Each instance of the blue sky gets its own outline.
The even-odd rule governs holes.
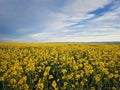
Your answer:
[[[0,0],[0,41],[16,42],[92,42],[101,41],[120,41],[120,0]]]

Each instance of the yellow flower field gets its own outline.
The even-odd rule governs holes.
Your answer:
[[[45,44],[21,43],[0,43],[0,90],[120,90],[120,44],[53,44],[55,43],[49,44]]]

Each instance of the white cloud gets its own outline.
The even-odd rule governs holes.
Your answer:
[[[109,21],[118,20],[120,17],[120,12],[116,11],[118,10],[112,10],[114,11],[110,11],[106,13],[102,16],[95,19],[93,21],[97,22],[102,21]],[[120,10],[119,9],[119,11],[120,11]]]
[[[70,32],[72,31],[70,30],[61,30],[61,32],[65,33]]]
[[[44,30],[48,30],[49,32],[49,30],[53,31],[56,30],[54,31],[58,30],[58,31],[62,29],[66,29],[70,26],[78,23],[84,20],[89,19],[95,16],[93,15],[95,14],[88,14],[88,12],[95,10],[102,7],[112,1],[110,0],[94,0],[90,1],[86,0],[82,1],[83,0],[74,0],[76,1],[72,1],[67,4],[61,8],[61,12],[53,12],[50,14],[51,18],[51,20],[50,20],[45,24],[44,29]],[[84,25],[80,25],[75,27],[79,27],[80,28],[86,26]]]
[[[60,30],[66,28],[64,27],[68,27],[72,25],[77,24],[77,23],[90,18],[94,17],[94,14],[88,14],[88,12],[95,10],[102,7],[108,3],[112,1],[110,0],[94,0],[90,1],[86,0],[82,1],[83,0],[76,0],[72,1],[66,4],[65,6],[61,7],[61,8],[60,12],[53,12],[48,15],[51,16],[51,19],[48,20],[45,25],[43,25],[45,30]]]
[[[97,9],[100,8],[104,7],[104,5],[109,4],[107,3],[111,2],[111,0],[75,0],[73,1],[64,7],[63,8],[63,12],[68,13],[75,16],[82,16],[80,15],[85,14],[89,12]]]
[[[50,35],[50,33],[35,33],[37,34],[32,34],[28,35],[28,38],[31,38],[33,40],[41,40],[39,41],[44,40],[46,40]]]

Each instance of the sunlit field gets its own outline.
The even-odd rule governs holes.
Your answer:
[[[0,90],[120,90],[120,44],[53,44],[44,44],[20,43],[0,43]]]

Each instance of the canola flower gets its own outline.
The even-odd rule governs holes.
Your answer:
[[[57,90],[57,84],[55,80],[52,82],[52,87],[56,90]]]
[[[56,43],[50,44],[45,44],[19,43],[0,43],[0,90],[119,90],[120,88],[120,45],[118,44],[87,44],[54,44]]]
[[[49,66],[48,65],[45,69],[45,71],[43,75],[44,76],[50,75],[49,74],[49,72],[51,67]]]
[[[67,71],[66,69],[62,69],[61,71],[64,75]]]
[[[44,84],[39,82],[36,86],[36,89],[39,90],[43,90],[44,86]]]
[[[53,79],[54,78],[53,75],[49,75],[49,79]]]
[[[94,77],[96,82],[99,82],[101,78],[101,75],[100,74],[96,74]]]

